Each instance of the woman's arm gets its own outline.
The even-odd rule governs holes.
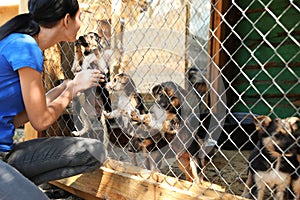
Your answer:
[[[98,86],[100,82],[104,82],[104,76],[100,74],[99,70],[87,70],[83,72],[78,73],[73,80],[66,82],[66,84],[60,88],[53,90],[47,100],[43,86],[42,78],[41,74],[37,71],[29,67],[25,67],[18,70],[20,78],[21,88],[27,116],[32,125],[37,131],[41,131],[47,129],[50,125],[56,121],[66,108],[74,96],[83,91],[91,87]],[[14,120],[16,121],[15,125],[18,125],[18,120]]]
[[[71,80],[65,80],[63,83],[58,86],[53,88],[46,93],[46,100],[47,106],[50,103],[60,95],[66,89],[67,83]],[[17,128],[21,126],[22,126],[29,121],[26,111],[25,109],[24,111],[17,114],[14,118],[14,126]]]
[[[66,89],[67,85],[67,83],[71,80],[64,80],[63,83],[62,83],[59,85],[53,88],[46,93],[46,100],[47,104],[51,103],[54,100]]]

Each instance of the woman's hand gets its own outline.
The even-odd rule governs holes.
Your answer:
[[[79,93],[83,91],[92,87],[98,86],[100,83],[105,81],[105,76],[101,74],[99,70],[85,70],[77,74],[73,80],[66,81],[50,93],[48,93],[46,98],[45,91],[43,85],[42,77],[41,73],[29,67],[25,67],[18,70],[19,74],[23,98],[24,103],[26,112],[23,112],[17,115],[14,120],[14,125],[17,127],[29,120],[34,128],[38,131],[42,131],[45,130],[58,119],[69,104],[73,97]]]
[[[83,91],[92,87],[99,86],[101,82],[105,82],[105,75],[102,74],[99,70],[94,69],[90,70],[83,70],[78,73],[71,82],[74,84],[73,89],[73,97],[77,95],[78,93],[83,92]]]

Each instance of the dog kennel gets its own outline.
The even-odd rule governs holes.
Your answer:
[[[154,84],[172,80],[185,89],[188,94],[187,99],[192,99],[195,83],[206,84],[207,88],[197,93],[198,100],[189,101],[191,113],[199,123],[199,128],[204,128],[214,148],[207,158],[205,181],[200,185],[186,181],[176,162],[176,158],[165,159],[160,172],[146,170],[143,165],[135,166],[127,162],[126,138],[117,127],[113,125],[109,145],[110,159],[97,171],[52,182],[52,183],[85,199],[219,199],[243,199],[241,195],[247,178],[248,158],[251,150],[256,144],[258,137],[252,120],[258,115],[283,118],[291,116],[299,117],[300,96],[299,89],[299,57],[300,37],[299,32],[300,0],[240,0],[236,1],[212,0],[187,1],[181,0],[136,0],[114,0],[110,1],[100,0],[80,0],[83,21],[79,36],[92,30],[110,41],[112,53],[110,65],[111,75],[117,73],[118,69],[125,70],[134,80],[148,107],[153,104],[154,99],[150,92]],[[74,45],[70,43],[61,43],[45,51],[45,69],[44,73],[45,87],[48,91],[63,79],[74,77],[70,69],[74,58]],[[70,132],[76,129],[72,117],[72,109],[67,109],[58,121],[46,131],[38,133],[31,129],[30,124],[25,124],[25,139],[37,137],[49,137],[57,135],[72,136]],[[195,82],[188,79],[188,71],[194,67],[200,74]],[[275,193],[270,187],[266,198],[272,197]],[[199,110],[199,106],[203,106],[205,111]]]

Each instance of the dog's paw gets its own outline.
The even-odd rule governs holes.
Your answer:
[[[79,131],[73,131],[71,132],[72,136],[76,137],[81,136],[82,133]]]
[[[204,175],[199,175],[195,177],[193,181],[193,184],[200,185],[202,185],[204,177],[202,176]]]

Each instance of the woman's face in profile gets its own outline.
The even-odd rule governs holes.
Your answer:
[[[70,21],[68,25],[69,26],[67,35],[66,35],[67,37],[66,41],[70,42],[74,42],[76,39],[77,34],[80,28],[81,22],[80,15],[81,13],[79,8],[74,18],[70,18]]]

